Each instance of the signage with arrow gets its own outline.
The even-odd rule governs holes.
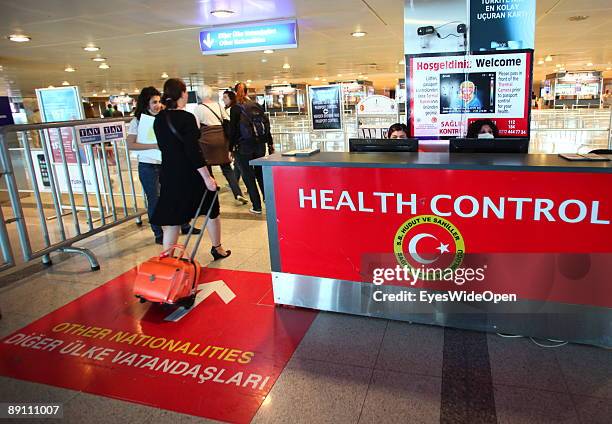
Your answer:
[[[284,20],[244,25],[216,27],[208,29],[202,30],[199,37],[201,51],[205,55],[273,49],[293,48],[297,48],[297,20]]]

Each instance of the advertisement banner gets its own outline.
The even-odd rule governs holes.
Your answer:
[[[536,0],[470,0],[470,50],[476,51],[534,49],[535,39],[535,24]]]
[[[0,96],[0,126],[10,125],[14,124],[12,113],[11,105],[8,97],[4,96]]]
[[[340,83],[335,85],[319,86],[309,86],[310,109],[312,117],[313,130],[342,130],[342,93]]]
[[[82,125],[75,128],[77,134],[78,144],[90,144],[98,143],[102,142],[102,132],[101,125]]]
[[[475,268],[490,265],[482,289],[515,293],[521,298],[612,307],[608,271],[612,248],[609,241],[612,237],[612,173],[543,172],[476,170],[310,167],[291,166],[273,168],[280,272],[300,275],[361,282],[372,282],[372,274],[363,261],[368,256],[377,256],[390,267],[408,265],[417,268],[440,261],[444,269],[462,266],[470,259]],[[420,282],[416,287],[441,288],[438,282]]]
[[[35,89],[39,105],[42,122],[54,122],[84,119],[84,113],[78,87],[74,86],[67,87]]]
[[[409,83],[409,111],[411,135],[417,137],[460,137],[465,136],[469,124],[478,119],[492,119],[498,127],[500,137],[529,137],[529,123],[531,80],[531,51],[522,52],[466,55],[461,54],[444,56],[415,56],[407,58],[407,71]]]

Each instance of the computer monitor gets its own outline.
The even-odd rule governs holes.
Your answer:
[[[349,139],[349,151],[352,152],[418,152],[418,140],[413,138],[408,138],[406,139]]]
[[[450,139],[450,145],[449,149],[451,153],[528,153],[529,142],[529,138],[500,138],[488,139],[458,138]]]

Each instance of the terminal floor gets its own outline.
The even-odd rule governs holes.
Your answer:
[[[571,344],[557,348],[540,348],[526,338],[504,338],[494,335],[332,313],[319,313],[289,362],[255,416],[254,423],[547,423],[609,423],[612,415],[612,351],[604,349]],[[80,243],[96,252],[102,268],[99,272],[89,272],[87,262],[82,256],[56,255],[53,267],[44,269],[36,265],[23,269],[19,274],[0,279],[0,337],[4,337],[121,274],[159,251],[146,224],[142,227],[129,223]],[[63,402],[65,423],[192,423],[213,421],[93,395],[0,376],[0,402]],[[248,214],[247,207],[233,206],[231,197],[225,192],[222,198],[224,245],[233,251],[231,258],[208,265],[228,269],[270,272],[265,218]],[[208,243],[204,243],[199,255],[202,261],[209,261]]]

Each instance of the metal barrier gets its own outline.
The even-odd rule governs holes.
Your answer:
[[[127,118],[111,119],[92,119],[40,124],[12,125],[0,127],[0,182],[5,184],[13,216],[6,219],[0,207],[0,243],[3,262],[0,262],[0,272],[16,264],[16,254],[11,245],[10,226],[14,223],[24,262],[39,258],[46,264],[51,265],[50,253],[57,251],[83,254],[89,261],[92,270],[99,270],[99,263],[91,250],[72,246],[77,242],[115,226],[132,220],[141,225],[141,217],[147,211],[139,209],[129,151],[125,142],[125,127],[123,139],[78,145],[77,126],[127,122]],[[33,240],[28,227],[36,224],[29,221],[24,212],[23,197],[33,195],[37,212],[39,236],[43,239]],[[20,190],[10,150],[19,150],[23,152],[23,172],[32,190]],[[45,211],[45,200],[51,200],[53,215]],[[53,219],[58,224],[55,231],[46,224]],[[80,220],[79,212],[85,212],[85,223]],[[30,145],[33,140],[40,141],[40,147]],[[18,149],[9,148],[9,143],[17,144]],[[115,201],[116,196],[122,200],[119,206]],[[68,219],[72,219],[72,226],[66,226]]]

